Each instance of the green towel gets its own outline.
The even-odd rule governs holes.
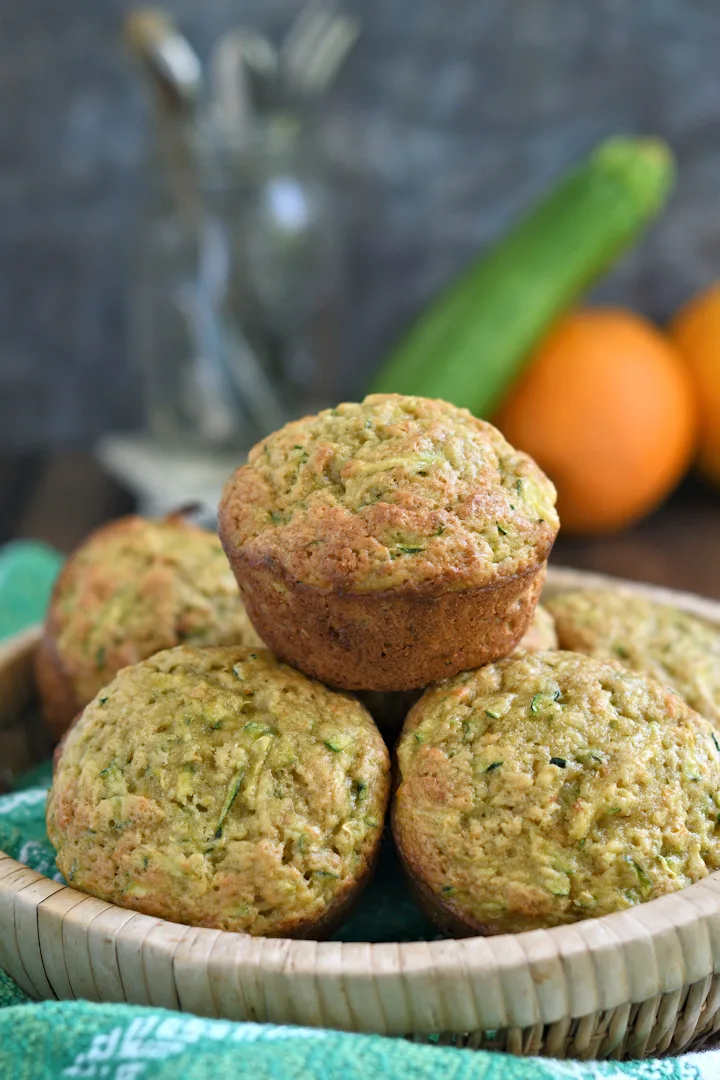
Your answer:
[[[245,1076],[258,1080],[389,1080],[621,1080],[719,1080],[720,1052],[633,1063],[576,1063],[537,1059],[514,1059],[503,1055],[411,1043],[403,1040],[282,1026],[216,1021],[151,1008],[71,1002],[32,1003],[10,979],[0,971],[0,1080],[51,1080],[58,1077],[116,1080],[227,1080]],[[43,824],[50,764],[33,771],[13,794],[0,798],[0,849],[46,875],[60,880]],[[392,851],[387,847],[375,886],[375,900],[342,929],[342,940],[407,940],[429,936],[433,933],[405,896]],[[0,636],[40,617],[60,558],[28,544],[26,562],[18,545],[13,547],[10,560],[0,553]],[[19,581],[28,595],[19,597]]]
[[[49,594],[62,562],[62,556],[44,544],[30,541],[17,541],[6,546],[0,554],[0,640],[43,619]]]

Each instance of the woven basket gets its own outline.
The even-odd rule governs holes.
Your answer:
[[[170,923],[104,903],[37,874],[0,852],[0,964],[33,999],[81,997],[96,1001],[150,1004],[221,1018],[322,1026],[529,1055],[584,1058],[635,1058],[681,1051],[708,1042],[720,1028],[720,871],[687,889],[623,912],[562,927],[497,937],[398,944],[362,944],[264,939]],[[23,767],[48,750],[42,733],[18,724],[18,716],[28,715],[33,700],[32,657],[40,633],[33,629],[0,647],[0,762]],[[581,585],[611,585],[671,603],[720,625],[720,604],[692,596],[557,568],[548,575],[547,593]]]

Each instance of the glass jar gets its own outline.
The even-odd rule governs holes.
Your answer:
[[[151,436],[165,444],[209,450],[246,447],[288,420],[323,407],[331,399],[336,358],[334,343],[341,292],[341,256],[338,227],[325,166],[309,130],[294,116],[277,112],[240,135],[208,120],[193,131],[164,132],[164,154],[155,155],[150,169],[145,210],[138,236],[131,286],[131,348],[140,379],[145,421]]]

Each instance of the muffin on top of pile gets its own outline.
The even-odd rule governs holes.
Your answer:
[[[510,653],[528,628],[544,579],[546,562],[559,526],[553,485],[529,457],[513,449],[494,427],[445,402],[390,394],[369,396],[362,403],[344,404],[290,424],[260,442],[226,485],[219,509],[219,533],[256,629],[277,655],[313,677],[345,689],[406,691]]]

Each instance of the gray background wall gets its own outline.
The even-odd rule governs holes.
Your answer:
[[[365,32],[335,91],[327,130],[354,146],[359,173],[353,218],[348,222],[348,282],[352,301],[342,334],[337,393],[351,393],[404,324],[446,276],[500,232],[564,166],[605,135],[621,131],[659,133],[670,140],[680,160],[680,182],[669,211],[644,242],[597,292],[602,299],[619,299],[661,319],[694,288],[720,274],[720,8],[715,0],[404,0],[356,0]],[[0,0],[0,447],[91,442],[100,432],[133,426],[139,417],[126,357],[125,298],[128,253],[146,130],[143,95],[117,39],[120,22],[129,5],[121,0],[25,0]],[[242,21],[277,30],[298,8],[289,0],[174,0],[167,4],[203,53],[223,28]]]

